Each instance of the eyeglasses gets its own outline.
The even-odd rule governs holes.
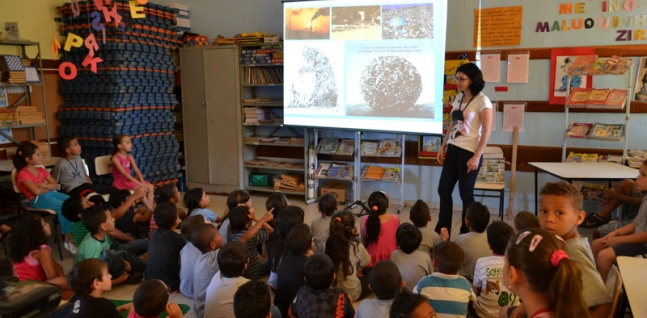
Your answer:
[[[462,81],[460,82],[464,81],[469,80],[469,77],[455,77],[456,81]]]

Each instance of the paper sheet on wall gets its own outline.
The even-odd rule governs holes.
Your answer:
[[[486,83],[500,82],[500,59],[501,55],[499,52],[494,54],[481,54],[481,69],[483,74],[483,78]]]
[[[518,54],[508,54],[507,73],[507,83],[528,83],[529,67],[529,53],[522,53]]]
[[[503,104],[503,131],[513,131],[515,126],[519,127],[519,132],[524,132],[524,118],[525,104],[519,103],[521,104]]]
[[[522,6],[513,6],[511,7],[499,7],[474,10],[473,46],[476,48],[499,46],[515,46],[520,45],[521,41],[523,11]]]

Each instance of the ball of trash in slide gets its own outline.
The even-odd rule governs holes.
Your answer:
[[[397,56],[383,56],[375,58],[363,71],[360,82],[361,92],[365,102],[374,110],[382,110],[400,108],[405,110],[415,105],[422,92],[422,83],[420,74],[414,65],[404,58]]]
[[[299,80],[291,86],[291,91],[293,96],[292,107],[312,107],[327,108],[336,107],[338,98],[337,87],[335,80],[335,72],[328,59],[323,53],[314,48],[308,47],[304,47],[302,54],[306,63],[300,67],[298,72]]]

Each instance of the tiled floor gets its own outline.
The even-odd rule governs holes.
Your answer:
[[[112,290],[102,295],[108,299],[125,300],[132,300],[132,297],[138,285],[115,285]],[[296,197],[289,197],[291,204],[301,206],[305,212],[305,222],[308,224],[319,215],[316,203],[306,205],[303,200]],[[221,196],[211,195],[211,202],[210,209],[220,215],[226,210],[226,196]],[[256,212],[259,218],[264,214],[265,210],[264,204],[267,194],[256,194],[252,196],[252,201]],[[192,306],[193,300],[186,297],[180,293],[175,293],[170,296],[170,302]],[[455,212],[453,218],[452,239],[454,239],[458,234],[460,226],[460,212]],[[61,264],[67,273],[72,267],[73,257],[64,251],[64,259]],[[401,221],[409,221],[409,215],[410,205],[401,210],[400,217]],[[427,226],[434,227],[437,221],[438,210],[432,210],[432,222]],[[196,317],[192,308],[185,317],[190,318]],[[392,213],[397,213],[397,207],[393,207],[388,211]],[[498,217],[494,214],[492,214],[492,220]],[[340,209],[345,208],[340,205]],[[355,212],[360,212],[357,208]]]

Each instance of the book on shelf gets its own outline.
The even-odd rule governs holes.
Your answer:
[[[386,170],[386,168],[379,166],[368,166],[365,168],[365,172],[363,175],[363,179],[372,180],[381,180],[383,177]]]
[[[590,93],[590,89],[584,88],[573,88],[566,102],[567,105],[585,105],[587,100]]]
[[[592,123],[571,122],[566,132],[566,136],[570,138],[587,138],[590,131],[593,125]]]
[[[318,168],[315,174],[317,178],[318,177],[326,177],[330,169],[332,164],[327,162],[322,162],[324,163],[320,163]]]
[[[572,162],[576,163],[585,162],[598,162],[599,160],[599,154],[583,153],[569,152],[569,154],[566,159],[566,162]]]
[[[336,154],[339,146],[339,139],[336,137],[325,137],[327,138],[322,138],[318,145],[317,149],[317,153],[322,154]]]
[[[355,141],[351,139],[342,139],[339,146],[337,150],[337,154],[340,155],[348,156],[352,156],[355,150]]]
[[[597,55],[581,55],[575,57],[568,70],[568,75],[584,75],[588,74],[588,72],[591,66],[597,59]]]
[[[631,60],[628,58],[623,58],[615,55],[609,58],[597,58],[591,65],[588,70],[588,75],[601,75],[606,74],[619,75],[624,74],[629,66],[631,66]]]
[[[362,156],[374,156],[376,155],[379,142],[375,141],[362,141],[360,145],[360,152]]]
[[[502,159],[484,159],[480,170],[477,176],[477,181],[487,183],[504,183],[505,179],[505,161]]]
[[[388,139],[384,140],[381,140],[379,144],[377,152],[377,156],[390,157],[399,157],[401,154],[401,149],[400,142],[397,140],[393,140]]]
[[[395,182],[400,182],[401,178],[401,172],[400,168],[394,167],[389,167],[391,168],[386,168],[383,174],[382,181]]]
[[[326,175],[326,177],[330,178],[341,179],[351,179],[353,175],[353,167],[345,164],[332,163],[331,166]]]
[[[586,102],[588,104],[604,104],[611,90],[607,89],[595,89],[595,88],[591,90],[591,91]]]
[[[574,88],[568,98],[566,102],[567,105],[573,108],[613,109],[623,109],[626,103],[628,91],[624,89],[605,89],[583,88]]]
[[[611,124],[595,123],[593,126],[589,135],[589,138],[595,139],[608,140],[619,141],[624,137],[624,133],[625,125],[623,124]]]
[[[607,187],[606,183],[583,182],[581,181],[573,181],[573,185],[580,190],[583,196],[583,199],[588,200],[598,201],[602,200],[603,194]]]
[[[622,89],[611,89],[608,94],[601,106],[593,105],[587,106],[587,108],[596,108],[617,109],[623,109],[626,103],[627,98],[628,94],[628,90]]]

